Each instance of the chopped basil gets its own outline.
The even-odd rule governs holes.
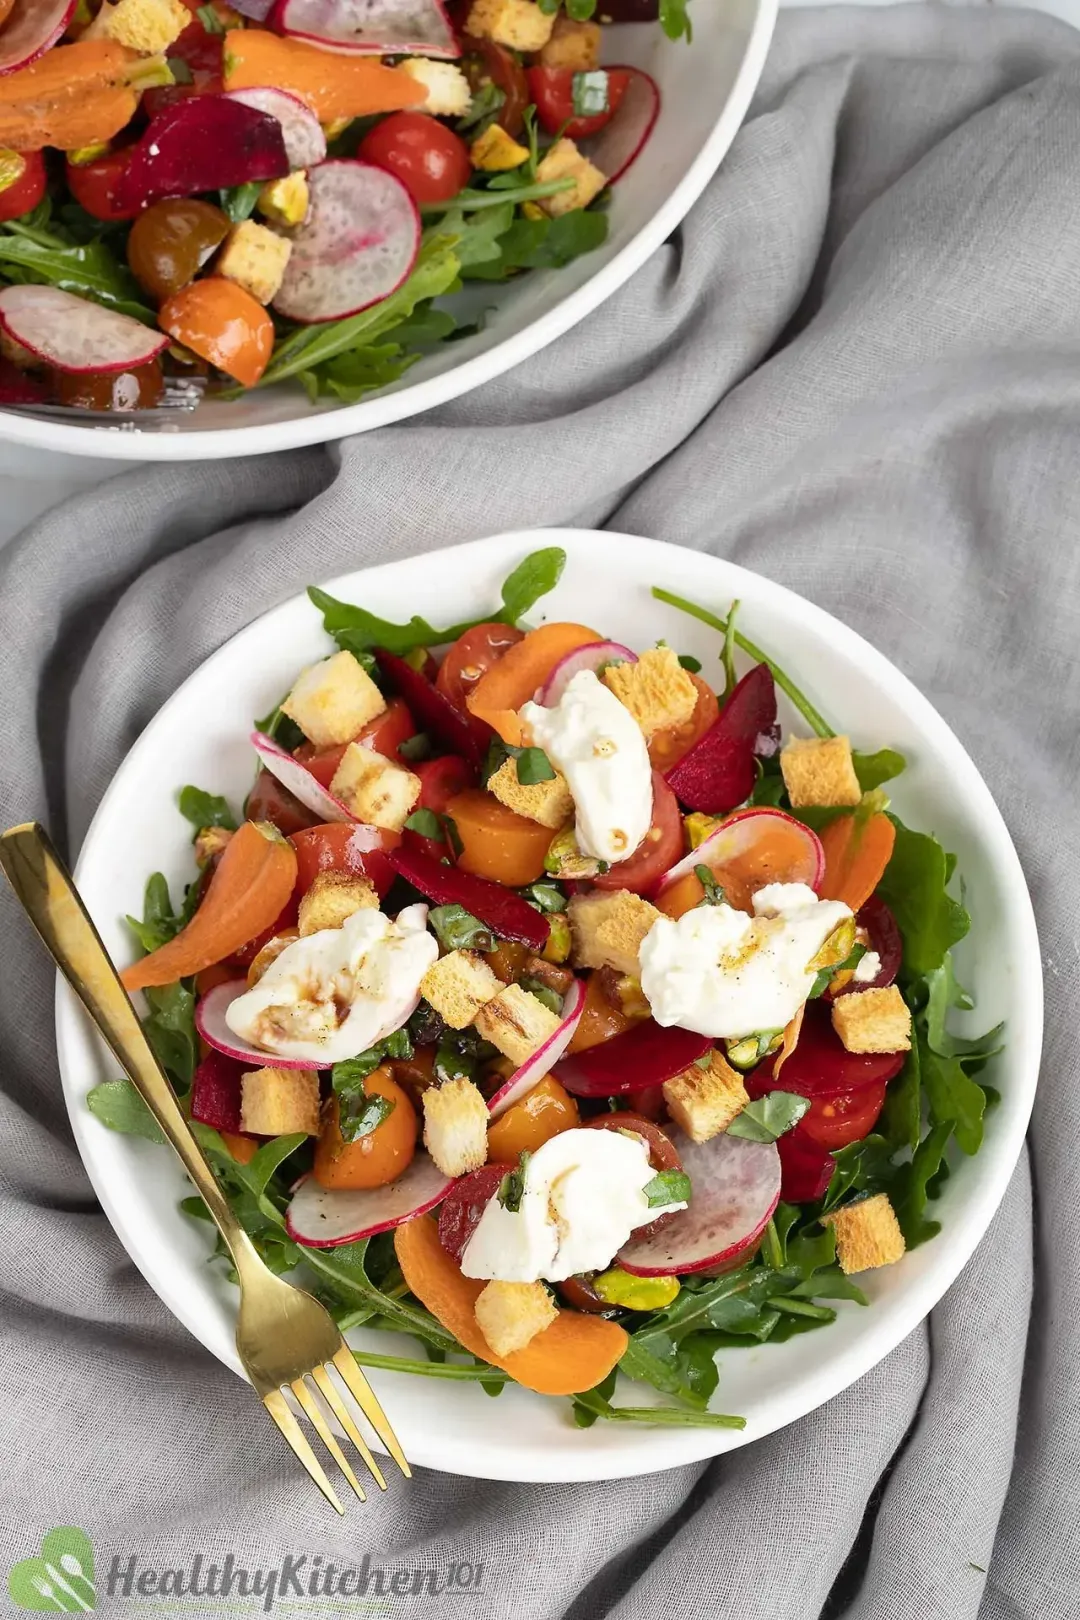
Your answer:
[[[420,808],[412,813],[405,821],[404,827],[423,836],[439,842],[445,841],[445,835],[442,821],[436,812],[426,808]]]
[[[703,900],[699,904],[709,906],[717,906],[726,903],[726,895],[722,886],[718,884],[711,870],[705,864],[697,864],[694,869],[694,874],[702,885],[704,892]]]
[[[423,761],[431,757],[433,750],[431,739],[426,733],[422,732],[398,744],[398,753],[401,758],[411,762]]]
[[[810,1107],[810,1100],[800,1095],[777,1090],[747,1104],[727,1128],[727,1134],[757,1142],[773,1142],[795,1126]]]
[[[546,913],[556,913],[565,911],[568,903],[567,898],[556,883],[540,880],[523,888],[518,891],[526,901],[540,911]]]
[[[541,749],[534,747],[510,750],[516,758],[516,765],[518,782],[522,785],[535,785],[555,778],[556,773],[545,752]]]
[[[464,949],[491,951],[494,946],[494,936],[488,927],[459,904],[454,903],[434,907],[429,911],[428,922],[445,951]]]
[[[572,83],[572,97],[574,114],[578,117],[593,117],[607,113],[610,109],[609,94],[609,78],[606,71],[599,69],[574,72]]]
[[[689,1201],[691,1191],[691,1179],[684,1171],[669,1169],[657,1172],[643,1189],[649,1208],[662,1207],[673,1203]]]
[[[525,1176],[528,1163],[532,1155],[527,1149],[520,1154],[518,1165],[503,1178],[497,1190],[499,1204],[513,1214],[519,1211],[525,1188]]]

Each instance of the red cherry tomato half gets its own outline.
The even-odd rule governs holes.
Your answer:
[[[245,813],[249,820],[270,822],[285,836],[316,825],[317,820],[269,771],[261,769],[246,803]]]
[[[459,1262],[463,1252],[490,1199],[494,1197],[504,1176],[514,1168],[511,1164],[490,1163],[459,1178],[450,1189],[439,1210],[438,1221],[438,1235],[443,1248]]]
[[[466,699],[481,677],[514,645],[523,639],[523,632],[511,626],[499,623],[479,624],[467,631],[450,647],[439,667],[435,685],[458,708],[466,712]]]
[[[468,148],[462,138],[435,119],[422,113],[397,112],[384,119],[365,136],[358,148],[359,158],[391,173],[404,185],[418,205],[448,202],[467,185],[472,169]]]
[[[607,110],[593,115],[576,114],[574,103],[574,81],[577,76],[573,69],[533,66],[526,71],[531,99],[536,106],[539,122],[546,133],[578,139],[595,134],[609,123],[621,105],[630,81],[630,74],[626,69],[614,68],[596,71],[607,73]]]
[[[113,193],[129,161],[128,151],[123,147],[88,163],[78,164],[66,162],[66,177],[68,188],[75,200],[93,217],[106,222],[126,221],[135,218],[140,209],[121,209],[115,201]]]
[[[512,137],[519,137],[524,127],[524,113],[532,102],[525,71],[515,52],[492,39],[464,35],[461,42],[465,53],[461,64],[475,95],[492,85],[501,92],[504,99],[497,115],[497,124]],[[467,4],[462,22],[462,27],[471,7]]]
[[[247,969],[255,959],[263,948],[276,936],[290,929],[295,929],[297,923],[299,900],[302,891],[296,890],[273,924],[262,931],[233,955],[231,962],[240,968]]]
[[[416,725],[405,703],[399,699],[392,699],[385,711],[362,728],[354,740],[362,745],[391,759],[396,759],[399,745],[416,734]],[[304,743],[295,752],[295,757],[306,765],[313,776],[328,789],[349,744],[318,748],[314,744]]]
[[[313,826],[289,836],[296,852],[298,865],[296,895],[304,894],[320,871],[331,870],[368,877],[382,899],[388,891],[395,875],[387,855],[401,843],[400,835],[364,824],[332,823]]]
[[[12,171],[12,176],[0,191],[0,223],[16,219],[36,208],[43,198],[46,190],[47,178],[44,155],[41,151],[24,153],[9,153],[4,166]]]
[[[683,825],[677,798],[660,773],[653,770],[654,799],[652,825],[638,849],[626,860],[612,865],[608,872],[598,875],[593,881],[598,889],[625,889],[637,893],[646,893],[683,854]]]
[[[580,1122],[582,1128],[630,1131],[638,1135],[645,1142],[651,1167],[658,1172],[671,1169],[678,1170],[682,1168],[679,1155],[671,1139],[659,1125],[644,1116],[622,1110],[612,1113],[597,1114]],[[650,1237],[671,1223],[679,1212],[671,1211],[636,1229],[635,1238]]]
[[[887,1082],[878,1082],[837,1096],[818,1098],[813,1103],[796,1128],[809,1140],[832,1152],[866,1137],[874,1127],[884,1105]]]
[[[168,58],[182,60],[190,71],[190,82],[148,89],[143,96],[143,111],[151,118],[174,102],[202,94],[223,92],[223,49],[226,33],[208,33],[196,11],[189,24],[168,49]],[[188,9],[194,11],[196,7],[189,5]]]
[[[439,814],[444,813],[450,800],[466,789],[475,786],[475,774],[465,760],[455,755],[449,755],[410,766],[422,783],[418,807],[431,810]],[[407,827],[403,834],[404,846],[442,861],[454,853],[445,841],[430,838]]]

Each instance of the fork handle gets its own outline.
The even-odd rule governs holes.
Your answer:
[[[147,1040],[130,999],[68,873],[44,829],[36,822],[15,827],[0,836],[0,863],[19,900],[59,968],[155,1118],[191,1178],[231,1252],[238,1270],[256,1256],[250,1241],[231,1210],[204,1155],[190,1129],[170,1085]]]

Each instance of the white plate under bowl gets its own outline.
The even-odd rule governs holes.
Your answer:
[[[661,88],[662,114],[643,153],[613,193],[609,237],[602,248],[557,271],[536,272],[486,291],[484,330],[425,357],[401,381],[354,405],[310,404],[298,383],[254,391],[232,402],[209,402],[162,431],[144,432],[127,427],[79,426],[0,410],[0,439],[65,453],[119,460],[170,461],[262,454],[327,441],[370,430],[436,407],[494,378],[546,346],[592,312],[646,262],[679,224],[724,158],[744,117],[765,62],[775,20],[778,0],[694,0],[694,43],[668,40],[658,25],[629,25],[605,30],[604,60],[648,69]]]
[[[863,1281],[870,1308],[841,1302],[835,1325],[784,1344],[721,1353],[716,1409],[745,1415],[743,1431],[570,1425],[568,1404],[508,1387],[495,1406],[479,1387],[396,1373],[371,1373],[412,1462],[477,1477],[565,1481],[618,1477],[662,1469],[736,1448],[802,1416],[867,1372],[921,1321],[962,1269],[992,1217],[1016,1163],[1033,1103],[1041,1045],[1042,983],[1035,923],[1020,863],[989,790],[958,740],[929,703],[889,661],[831,615],[766,579],[709,556],[635,537],[580,530],[509,534],[348,575],[327,583],[330,592],[395,620],[417,613],[442,624],[488,611],[508,571],[538,545],[563,544],[569,557],[559,588],[541,603],[544,617],[595,620],[598,632],[641,648],[663,637],[719,674],[717,634],[650,598],[654,583],[718,608],[740,598],[740,625],[862,749],[899,747],[910,764],[895,788],[896,809],[913,828],[934,832],[957,857],[974,926],[957,953],[961,981],[975,990],[980,1008],[971,1022],[1007,1021],[1008,1045],[990,1073],[1002,1101],[987,1118],[985,1143],[976,1158],[958,1158],[937,1206],[944,1234]],[[210,657],[167,702],[131,750],[99,807],[79,857],[76,878],[108,948],[122,964],[133,957],[123,913],[139,914],[146,876],[161,869],[177,894],[191,875],[190,831],[173,808],[176,790],[189,781],[240,802],[252,780],[253,762],[247,738],[251,717],[270,711],[301,667],[329,651],[318,613],[300,596],[259,618]],[[117,1072],[63,983],[56,1008],[60,1067],[76,1140],[98,1196],[131,1257],[166,1304],[215,1356],[239,1372],[233,1340],[236,1293],[207,1260],[208,1230],[177,1210],[187,1185],[177,1161],[162,1147],[114,1134],[96,1121],[84,1107],[87,1090]],[[633,1405],[649,1401],[649,1389],[624,1383],[616,1398]],[[359,1333],[355,1342],[384,1350],[399,1348],[393,1336]],[[799,732],[795,715],[781,698],[781,721]]]

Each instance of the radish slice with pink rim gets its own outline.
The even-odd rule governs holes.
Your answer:
[[[281,33],[310,41],[325,49],[362,54],[418,54],[447,58],[460,56],[460,46],[441,0],[279,0],[273,22]]]
[[[326,158],[327,146],[325,134],[314,113],[302,100],[288,92],[273,87],[257,87],[230,92],[227,98],[274,117],[281,125],[290,170],[307,169],[321,163]]]
[[[385,299],[407,279],[416,260],[421,234],[420,218],[412,197],[399,180],[379,168],[354,160],[330,160],[309,172],[310,213],[293,236],[293,250],[273,306],[279,313],[299,323],[310,324],[347,317]]]
[[[574,676],[584,670],[598,672],[601,666],[616,662],[637,663],[637,655],[629,648],[611,641],[598,641],[575,649],[558,662],[540,690],[538,701],[550,708],[557,704]]]
[[[817,891],[824,877],[825,857],[821,842],[813,831],[782,811],[767,806],[737,812],[728,818],[696,848],[683,857],[662,876],[655,892],[660,895],[677,880],[693,873],[698,865],[706,865],[711,871],[720,872],[726,864],[750,852],[759,834],[770,829],[762,824],[766,819],[783,821],[801,840],[801,856],[781,875],[763,875],[761,886],[771,882],[803,883]]]
[[[500,1117],[507,1109],[527,1095],[550,1071],[563,1055],[573,1037],[583,1012],[586,996],[586,987],[583,981],[575,979],[564,999],[560,1024],[548,1039],[494,1094],[488,1104],[491,1121]]]
[[[618,1253],[618,1264],[633,1275],[649,1276],[693,1273],[734,1260],[757,1242],[776,1208],[780,1196],[781,1162],[775,1143],[761,1143],[721,1134],[702,1144],[695,1143],[676,1127],[665,1126],[692,1186],[688,1206],[650,1237],[632,1237]]]
[[[579,142],[580,149],[605,175],[609,184],[614,184],[626,174],[648,142],[661,111],[661,98],[658,86],[648,74],[635,67],[619,65],[619,71],[630,75],[627,89],[618,111],[607,125],[595,135]]]
[[[145,364],[159,355],[169,342],[167,335],[154,331],[132,318],[52,286],[20,285],[0,288],[0,326],[13,339],[58,370],[74,373],[122,372]]]
[[[76,9],[76,0],[15,0],[15,5],[0,34],[0,77],[27,66],[40,57],[60,39],[71,21]]]
[[[342,802],[330,793],[300,761],[279,746],[271,737],[257,731],[252,733],[250,739],[264,767],[306,808],[325,822],[349,823],[357,820]]]
[[[311,1174],[299,1182],[284,1216],[289,1236],[303,1247],[326,1248],[362,1239],[393,1228],[434,1208],[446,1195],[455,1179],[442,1173],[426,1153],[418,1152],[403,1173],[395,1181],[380,1187],[360,1189],[323,1188]]]
[[[245,978],[218,985],[199,1000],[195,1010],[195,1022],[197,1031],[206,1044],[225,1056],[252,1067],[271,1066],[282,1069],[310,1071],[314,1066],[311,1061],[288,1058],[262,1048],[257,1048],[235,1033],[227,1024],[225,1014],[232,1002],[248,992],[250,988]]]

